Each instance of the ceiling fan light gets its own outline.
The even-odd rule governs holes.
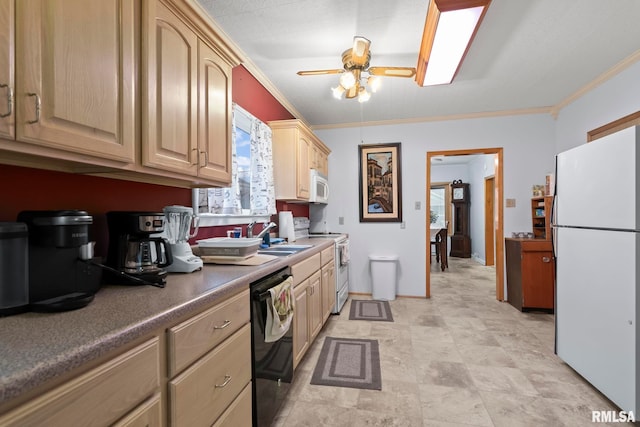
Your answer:
[[[369,76],[367,80],[367,84],[371,90],[371,92],[376,93],[377,91],[381,86],[382,81],[379,77],[373,76]]]
[[[337,87],[331,89],[333,94],[334,98],[338,99],[342,99],[342,95],[345,93],[345,89],[342,85],[338,85]]]
[[[355,84],[356,83],[356,79],[352,71],[348,71],[344,73],[343,73],[340,78],[339,80],[340,84],[343,88],[347,90],[352,88]]]
[[[358,101],[361,103],[366,102],[370,99],[371,95],[364,87],[361,87],[359,92],[358,95]]]

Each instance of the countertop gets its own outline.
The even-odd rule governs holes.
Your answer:
[[[314,247],[292,255],[278,258],[259,266],[243,266],[206,264],[201,271],[188,274],[169,274],[165,288],[146,286],[103,286],[89,305],[81,309],[58,313],[28,313],[0,318],[0,404],[13,399],[54,378],[113,351],[160,328],[168,327],[190,313],[194,314],[248,288],[249,283],[282,268],[296,263],[334,244],[332,239],[313,238],[297,240],[295,244],[310,244]]]

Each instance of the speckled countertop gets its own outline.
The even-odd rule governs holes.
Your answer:
[[[59,375],[66,373],[160,328],[171,326],[178,319],[190,313],[196,313],[248,287],[250,283],[281,268],[294,264],[332,245],[333,241],[329,239],[304,239],[295,244],[313,244],[312,248],[290,256],[278,258],[259,266],[205,265],[202,271],[186,274],[170,274],[165,289],[148,286],[103,286],[96,295],[94,301],[82,309],[59,313],[28,313],[0,318],[0,404],[13,399]]]

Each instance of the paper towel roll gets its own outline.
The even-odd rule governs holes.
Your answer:
[[[279,237],[285,238],[290,242],[295,242],[295,232],[294,228],[292,212],[290,211],[280,211],[279,214]]]

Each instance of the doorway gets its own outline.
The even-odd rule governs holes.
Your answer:
[[[500,301],[504,301],[504,261],[503,218],[503,148],[482,148],[478,149],[471,149],[440,151],[426,152],[426,205],[431,207],[431,165],[433,157],[487,154],[491,154],[495,156],[495,171],[493,179],[493,208],[494,212],[492,216],[495,218],[495,229],[493,233],[495,253],[494,263],[496,272],[496,299]],[[425,237],[426,257],[425,294],[428,299],[431,295],[431,263],[430,224],[426,223],[426,233]]]

